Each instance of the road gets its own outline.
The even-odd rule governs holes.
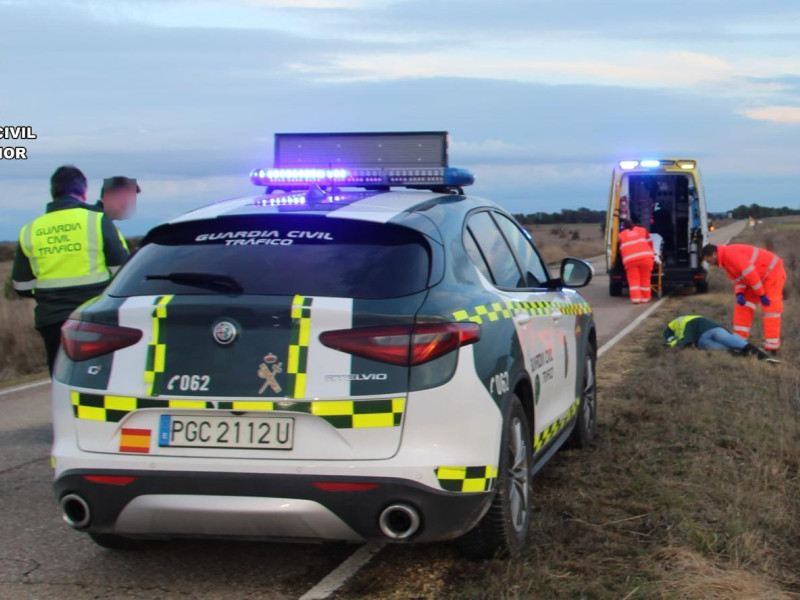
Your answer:
[[[4,515],[0,522],[0,599],[39,598],[43,599],[162,598],[297,598],[353,553],[353,547],[338,545],[309,545],[192,541],[170,542],[144,552],[113,552],[98,547],[85,535],[73,531],[61,522],[52,493],[49,448],[51,440],[48,385],[0,395],[0,514]],[[604,263],[602,259],[592,261],[597,274],[592,284],[582,292],[594,308],[601,346],[645,309],[631,305],[625,298],[609,298]],[[723,243],[742,230],[744,224],[736,223],[713,233],[712,241]]]

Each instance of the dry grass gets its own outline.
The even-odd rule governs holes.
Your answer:
[[[565,257],[590,258],[604,253],[605,247],[600,224],[557,224],[555,225],[530,225],[526,227],[532,234],[537,247],[547,264],[555,264]]]
[[[28,374],[43,373],[46,369],[44,346],[39,335],[33,327],[33,300],[17,299],[8,289],[8,282],[10,277],[11,261],[0,262],[0,279],[4,284],[4,294],[0,295],[0,350],[0,382],[12,380]]]
[[[472,562],[462,559],[450,544],[389,549],[353,582],[343,597],[350,598],[583,599],[678,599],[719,600],[800,598],[800,373],[798,369],[800,326],[800,232],[789,228],[759,227],[741,240],[771,247],[784,257],[790,277],[784,322],[783,364],[776,367],[758,361],[691,349],[677,350],[661,346],[663,324],[678,314],[700,313],[726,324],[731,323],[733,295],[728,279],[718,271],[712,274],[710,295],[671,298],[652,318],[600,359],[598,372],[601,409],[597,441],[592,450],[563,452],[542,471],[535,484],[531,546],[523,556],[509,561]]]

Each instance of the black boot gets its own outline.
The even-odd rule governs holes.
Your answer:
[[[742,349],[743,354],[748,355],[753,355],[757,356],[758,360],[764,360],[769,358],[769,355],[763,350],[749,343]]]

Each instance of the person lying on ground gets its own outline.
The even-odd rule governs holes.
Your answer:
[[[707,318],[697,315],[685,315],[668,322],[663,334],[667,346],[683,348],[692,346],[706,350],[727,350],[737,356],[746,356],[755,355],[760,360],[766,360],[770,362],[778,362],[761,349],[751,344],[744,339],[735,335],[719,324]]]

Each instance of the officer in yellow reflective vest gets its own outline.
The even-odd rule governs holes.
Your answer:
[[[35,326],[44,341],[48,364],[51,374],[60,343],[61,327],[72,311],[85,302],[100,294],[118,269],[128,259],[128,252],[121,242],[121,236],[111,220],[86,204],[87,180],[83,173],[74,166],[62,166],[57,169],[51,178],[51,194],[53,201],[47,205],[45,214],[27,224],[21,229],[12,271],[12,283],[18,294],[36,299]]]

